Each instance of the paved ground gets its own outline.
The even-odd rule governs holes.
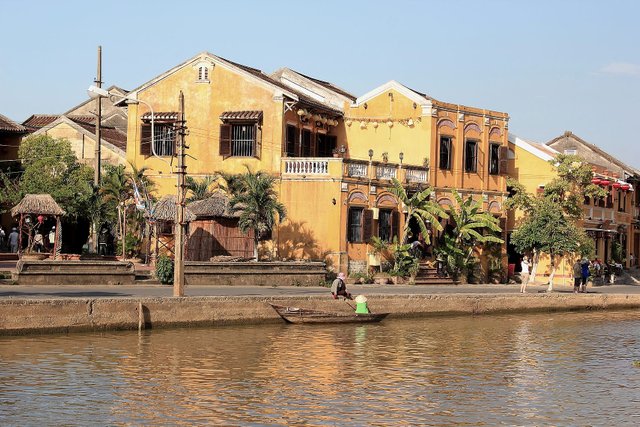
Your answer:
[[[95,285],[89,288],[85,286],[34,286],[0,285],[0,298],[53,298],[86,297],[92,298],[105,297],[171,297],[173,290],[171,286],[154,285],[108,286]],[[499,294],[504,293],[515,294],[519,293],[519,285],[424,285],[420,286],[402,285],[350,285],[348,290],[354,294],[385,294],[389,295],[428,294]],[[280,286],[276,287],[214,286],[192,286],[185,289],[186,296],[302,296],[325,295],[330,294],[328,288],[318,287],[300,287]],[[640,285],[607,285],[590,287],[587,293],[624,294],[640,294]],[[540,293],[546,291],[546,285],[531,285],[527,288],[529,293]],[[555,291],[561,293],[572,293],[572,287],[557,285]]]

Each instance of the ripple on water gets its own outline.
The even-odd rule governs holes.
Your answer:
[[[636,425],[640,398],[640,368],[633,367],[632,360],[640,360],[640,317],[634,312],[599,312],[512,316],[402,320],[389,319],[380,324],[317,327],[278,325],[149,331],[144,333],[112,333],[0,338],[0,424],[5,425],[283,425],[399,426],[432,425]]]

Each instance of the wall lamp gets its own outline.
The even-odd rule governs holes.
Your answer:
[[[368,151],[368,155],[371,163],[373,155],[374,154],[373,149],[369,149]]]

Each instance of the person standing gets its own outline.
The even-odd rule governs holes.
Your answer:
[[[524,256],[521,262],[521,271],[520,275],[521,279],[521,283],[520,292],[522,293],[526,293],[526,289],[529,279],[529,264],[528,257]]]
[[[4,249],[5,245],[5,237],[6,237],[4,229],[0,225],[0,251]]]
[[[18,253],[19,234],[16,227],[13,227],[11,232],[8,237],[8,241],[11,253]]]
[[[55,226],[52,226],[52,227],[48,235],[49,246],[51,251],[53,251],[55,247],[55,237],[56,231]]]
[[[581,265],[581,285],[580,292],[582,293],[586,293],[586,288],[588,279],[590,275],[590,264],[587,258],[583,258]]]
[[[576,260],[576,261],[573,266],[574,288],[574,293],[578,293],[580,289],[582,278],[582,268],[580,260]]]

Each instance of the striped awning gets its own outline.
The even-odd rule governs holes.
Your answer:
[[[173,121],[178,120],[178,112],[154,112],[153,117],[154,121]],[[144,121],[151,121],[151,112],[146,112],[148,113],[143,114],[141,118]]]
[[[262,111],[227,111],[220,114],[220,119],[224,121],[238,121],[242,120],[253,121],[259,121],[262,119],[263,113]]]

